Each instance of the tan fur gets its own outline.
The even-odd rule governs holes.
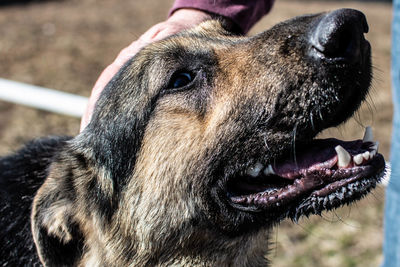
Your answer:
[[[119,209],[107,226],[95,210],[83,210],[79,203],[84,200],[79,195],[84,196],[85,192],[79,192],[80,188],[87,188],[87,184],[93,179],[97,179],[99,188],[107,195],[113,196],[113,187],[106,170],[90,165],[86,171],[80,171],[74,184],[78,191],[78,198],[75,204],[70,203],[62,208],[55,202],[44,211],[43,226],[48,228],[49,235],[55,234],[67,240],[69,236],[63,225],[62,214],[69,214],[68,209],[73,206],[75,210],[71,220],[78,223],[85,238],[84,256],[77,265],[82,266],[104,266],[107,258],[106,266],[143,266],[149,263],[156,265],[151,259],[164,245],[169,246],[161,237],[169,235],[173,230],[182,228],[182,223],[198,216],[198,211],[204,209],[203,192],[198,191],[197,181],[190,181],[191,174],[198,172],[196,162],[202,161],[208,149],[212,149],[220,141],[215,139],[216,133],[231,132],[230,127],[235,127],[230,120],[239,107],[253,96],[264,95],[260,86],[264,81],[251,79],[255,76],[264,76],[269,83],[276,83],[275,78],[257,72],[255,68],[249,68],[253,63],[246,45],[235,47],[214,41],[204,46],[204,42],[197,36],[224,40],[240,41],[242,37],[229,37],[215,21],[210,21],[187,33],[184,38],[176,38],[168,39],[145,49],[135,61],[135,66],[145,65],[146,57],[164,50],[170,47],[179,46],[195,50],[215,53],[219,63],[213,93],[209,99],[207,112],[203,113],[186,103],[186,99],[175,95],[167,96],[158,103],[153,115],[147,126],[135,166],[135,170],[118,201]],[[225,240],[213,231],[188,227],[181,230],[186,232],[175,246],[180,255],[170,255],[174,258],[167,264],[173,266],[253,266],[264,265],[264,256],[268,241],[268,230],[242,237]],[[155,78],[148,81],[149,92],[163,81],[156,78],[164,76],[164,71],[168,69],[168,65],[158,60],[149,65],[148,72]],[[42,195],[47,195],[53,190],[52,186],[62,174],[56,169],[49,176],[45,184],[37,194],[34,207]],[[132,259],[123,257],[130,250],[136,250],[136,256]],[[135,75],[136,69],[128,70],[128,75]],[[193,258],[199,249],[203,250],[202,254]],[[90,159],[90,151],[81,151]],[[148,99],[143,99],[140,103],[145,103]],[[126,102],[121,105],[132,105]]]

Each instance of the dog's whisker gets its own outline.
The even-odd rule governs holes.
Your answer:
[[[324,120],[323,116],[321,112],[321,109],[318,105],[318,111],[319,117],[321,121],[325,121]]]
[[[315,115],[313,113],[315,109],[315,107],[311,110],[310,115],[310,121],[312,129],[314,132],[316,130],[315,127],[313,119],[313,115]]]
[[[278,238],[279,228],[276,228],[275,231],[275,243],[274,241],[272,249],[274,252],[275,257],[278,253]]]
[[[266,137],[264,134],[263,139],[264,143],[266,148],[268,149],[266,150],[270,150],[270,149],[267,142]]]
[[[363,124],[362,121],[361,113],[358,109],[358,112],[357,110],[353,116],[354,121],[361,127],[364,128],[367,126]]]
[[[338,222],[340,222],[346,224],[345,220],[334,210],[332,212],[336,218]]]
[[[298,166],[297,162],[296,149],[296,142],[297,126],[297,122],[294,126],[292,133],[292,143],[293,157],[296,168]]]

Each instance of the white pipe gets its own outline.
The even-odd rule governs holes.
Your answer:
[[[81,96],[71,94],[50,89],[18,82],[8,80],[0,78],[0,99],[14,103],[53,112],[80,118],[84,113],[88,100],[88,98]]]

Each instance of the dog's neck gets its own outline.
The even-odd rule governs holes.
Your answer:
[[[261,231],[259,233],[242,238],[232,238],[228,243],[227,241],[215,240],[210,244],[206,244],[191,255],[186,256],[176,259],[172,265],[175,266],[264,266],[268,266],[268,262],[266,252],[268,249],[268,231]],[[200,252],[201,250],[201,254],[197,254]]]
[[[218,234],[208,233],[196,234],[185,240],[181,239],[185,237],[177,238],[164,236],[163,241],[156,244],[164,244],[156,247],[151,244],[134,244],[133,247],[117,248],[111,248],[105,244],[105,246],[92,246],[87,252],[82,261],[80,266],[264,266],[268,266],[268,261],[266,257],[266,251],[268,251],[269,231],[265,230],[253,234],[229,239],[223,238],[219,238]],[[120,257],[112,259],[110,262],[103,262],[118,254]],[[109,250],[111,249],[118,249],[118,253]]]

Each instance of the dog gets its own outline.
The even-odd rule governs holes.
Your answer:
[[[102,92],[90,124],[76,137],[48,137],[32,141],[16,153],[0,159],[1,198],[0,219],[2,244],[0,266],[186,266],[267,266],[268,236],[272,228],[285,218],[296,219],[336,208],[362,198],[379,182],[384,173],[385,162],[368,127],[362,140],[314,139],[325,128],[337,126],[352,116],[368,93],[372,77],[370,45],[363,35],[369,30],[365,16],[357,10],[341,9],[333,12],[302,16],[280,23],[268,30],[252,37],[236,36],[225,30],[219,21],[207,21],[195,28],[146,46],[123,67]]]

